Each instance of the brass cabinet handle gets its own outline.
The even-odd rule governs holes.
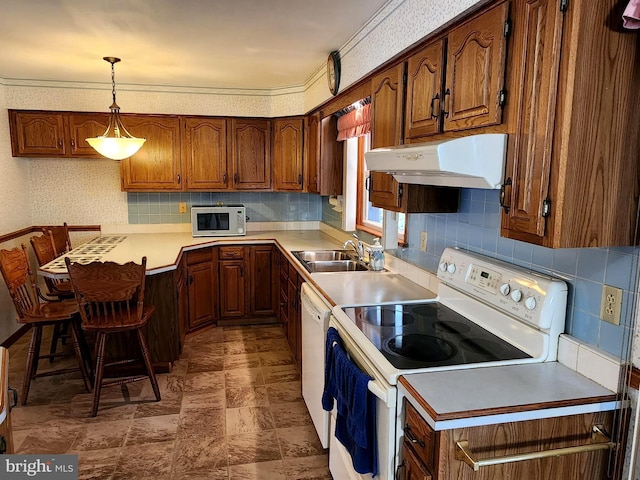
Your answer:
[[[180,184],[181,180],[181,176],[179,173],[177,176],[177,183]]]
[[[236,183],[237,184],[239,180],[239,176],[236,172],[234,175],[234,183]]]
[[[474,471],[478,471],[480,467],[531,460],[588,452],[613,449],[618,446],[604,431],[602,426],[594,425],[592,427],[591,443],[584,445],[546,450],[541,451],[490,458],[479,460],[475,459],[467,440],[461,440],[456,442],[456,459],[462,461],[471,467]]]
[[[58,140],[58,145],[59,147],[63,147],[63,140],[64,139],[60,138]]]
[[[302,185],[302,175],[298,175],[298,184],[301,185]]]
[[[73,138],[71,138],[70,143],[72,148],[75,148],[76,144],[75,146],[75,139]]]
[[[425,443],[423,439],[418,439],[413,433],[410,428],[409,424],[406,424],[404,430],[405,435],[410,442],[418,445],[423,448],[425,447]]]
[[[395,480],[406,480],[406,466],[404,460],[397,468],[395,478]]]
[[[227,173],[224,173],[223,176],[223,182],[226,186],[227,182]]]

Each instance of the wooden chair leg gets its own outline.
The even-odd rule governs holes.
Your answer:
[[[81,375],[86,388],[87,392],[91,392],[91,382],[86,366],[85,360],[85,356],[80,346],[80,337],[83,335],[77,322],[72,322],[71,327],[71,333],[73,345],[77,359]]]
[[[62,325],[60,324],[53,324],[53,330],[50,348],[50,355],[53,355],[57,352],[57,344],[59,339],[61,335],[61,331]],[[49,358],[49,362],[51,365],[54,361],[54,357],[52,356]]]
[[[42,333],[42,325],[32,325],[32,335],[29,346],[25,371],[21,396],[21,404],[26,405],[32,378],[36,375],[39,356],[39,352]]]
[[[94,387],[94,396],[91,416],[96,417],[100,398],[102,384],[105,354],[106,341],[107,335],[102,332],[98,332],[96,342],[96,361]]]
[[[159,388],[153,367],[151,363],[149,352],[145,338],[141,329],[136,330],[141,350],[142,355],[153,390],[157,401],[160,401],[161,399]]]

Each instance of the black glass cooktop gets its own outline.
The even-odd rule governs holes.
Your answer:
[[[530,358],[527,354],[447,307],[438,303],[404,304],[344,308],[345,312],[383,355],[398,369],[409,369],[467,364]]]

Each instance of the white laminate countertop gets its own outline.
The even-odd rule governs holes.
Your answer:
[[[335,306],[357,306],[377,304],[388,304],[401,302],[405,303],[436,299],[436,294],[410,281],[401,275],[386,271],[374,272],[366,272],[314,273],[310,275],[314,284],[320,289],[319,293]]]
[[[399,382],[399,390],[418,410],[434,430],[439,430],[526,420],[600,411],[612,410],[620,406],[615,393],[557,362],[540,363],[433,372],[402,376]]]
[[[155,274],[176,269],[182,252],[210,246],[229,244],[278,242],[286,251],[312,249],[343,248],[340,243],[332,237],[317,230],[300,230],[298,231],[269,231],[251,232],[244,236],[230,237],[194,237],[189,233],[154,233],[115,235],[103,235],[75,248],[65,256],[71,256],[81,254],[90,261],[94,260],[124,263],[130,261],[139,262],[143,256],[147,256],[147,275]],[[53,277],[67,277],[63,257],[40,267],[39,272],[43,275]],[[114,240],[112,248],[106,247],[106,252],[100,252],[98,247],[107,246],[110,239]]]
[[[75,248],[66,255],[77,261],[112,261],[118,263],[125,263],[129,261],[140,262],[143,256],[147,256],[147,276],[175,270],[183,252],[216,245],[235,244],[255,244],[269,242],[275,242],[287,252],[299,250],[342,249],[342,244],[331,236],[318,230],[280,230],[272,231],[249,232],[246,236],[228,237],[194,237],[189,233],[155,233],[112,235],[103,235]],[[368,305],[378,303],[406,302],[435,298],[435,294],[400,275],[389,271],[376,272],[370,271],[323,273],[309,273],[295,257],[288,255],[289,259],[309,282],[333,305]],[[63,256],[41,267],[38,273],[55,278],[64,278],[68,277]]]

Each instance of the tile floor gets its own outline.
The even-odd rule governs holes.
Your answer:
[[[79,457],[79,475],[81,479],[127,480],[238,479],[292,480],[296,479],[330,479],[327,452],[322,449],[300,392],[300,377],[281,327],[273,326],[210,328],[188,337],[182,357],[171,373],[158,376],[162,397],[161,402],[155,402],[149,381],[104,389],[97,417],[89,417],[92,396],[84,390],[78,373],[39,378],[32,383],[28,405],[13,408],[12,415],[16,453],[77,453]],[[10,384],[15,387],[21,387],[29,334],[10,348]],[[41,368],[49,365],[42,360]]]

